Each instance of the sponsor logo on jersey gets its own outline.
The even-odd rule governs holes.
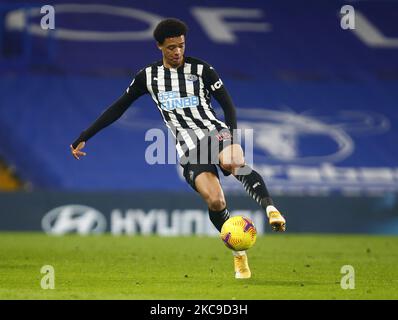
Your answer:
[[[167,91],[165,92],[159,92],[158,95],[158,99],[160,103],[161,108],[168,111],[176,109],[188,108],[195,107],[199,105],[199,98],[196,96],[180,97],[180,96],[179,92],[175,91]]]

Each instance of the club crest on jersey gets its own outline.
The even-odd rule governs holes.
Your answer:
[[[175,91],[168,91],[164,92],[159,92],[158,95],[158,99],[161,108],[168,111],[171,110],[185,108],[195,107],[199,105],[199,98],[196,96],[180,97],[180,96],[179,92]]]
[[[192,81],[193,82],[198,80],[198,77],[196,75],[190,74],[188,76],[187,74],[187,79],[188,81]]]

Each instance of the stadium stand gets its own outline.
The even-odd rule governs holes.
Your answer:
[[[145,152],[150,142],[145,141],[145,132],[151,128],[160,128],[166,133],[159,114],[149,97],[143,97],[134,104],[121,120],[89,141],[86,150],[88,155],[83,161],[74,161],[69,152],[69,144],[116,98],[122,94],[137,71],[160,57],[151,37],[151,28],[160,18],[174,15],[186,21],[190,27],[186,54],[202,58],[212,64],[222,77],[238,108],[238,124],[240,128],[254,128],[254,165],[266,176],[274,193],[304,192],[381,192],[398,190],[397,106],[398,96],[398,31],[394,14],[398,9],[398,3],[389,1],[355,3],[357,30],[343,30],[340,25],[342,1],[315,2],[275,1],[259,1],[242,2],[218,1],[216,9],[213,1],[177,1],[172,11],[164,1],[154,1],[151,10],[138,3],[128,5],[123,1],[97,1],[78,5],[66,0],[54,1],[57,17],[55,30],[45,32],[39,28],[41,15],[35,2],[28,1],[36,11],[27,6],[23,9],[13,1],[3,1],[0,7],[0,50],[0,154],[17,169],[18,175],[25,181],[30,181],[36,189],[83,190],[190,190],[179,174],[177,165],[149,165],[145,160]],[[233,190],[237,185],[230,179],[224,183],[227,189]]]

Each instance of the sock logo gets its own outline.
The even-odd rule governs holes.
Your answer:
[[[253,189],[262,184],[259,182],[258,182],[253,185]]]

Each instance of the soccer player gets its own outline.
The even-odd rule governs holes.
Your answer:
[[[160,22],[155,29],[153,35],[162,54],[162,59],[141,69],[136,75],[124,94],[118,99],[86,130],[70,145],[71,151],[76,160],[87,154],[82,151],[86,142],[98,132],[120,118],[133,102],[144,94],[150,94],[161,114],[167,127],[171,130],[176,140],[176,147],[180,163],[184,170],[184,177],[191,187],[201,195],[208,207],[210,219],[219,232],[224,222],[230,217],[222,188],[219,181],[218,168],[227,176],[231,174],[243,184],[245,189],[264,210],[274,231],[286,231],[286,220],[275,207],[262,177],[246,164],[241,146],[234,141],[234,131],[237,127],[235,107],[229,94],[222,81],[212,66],[202,60],[184,55],[185,49],[185,39],[188,29],[185,23],[177,19],[171,18]],[[251,274],[245,250],[234,252],[235,277],[239,279],[250,278]],[[225,115],[225,123],[217,119],[210,100],[211,95],[220,103]]]

